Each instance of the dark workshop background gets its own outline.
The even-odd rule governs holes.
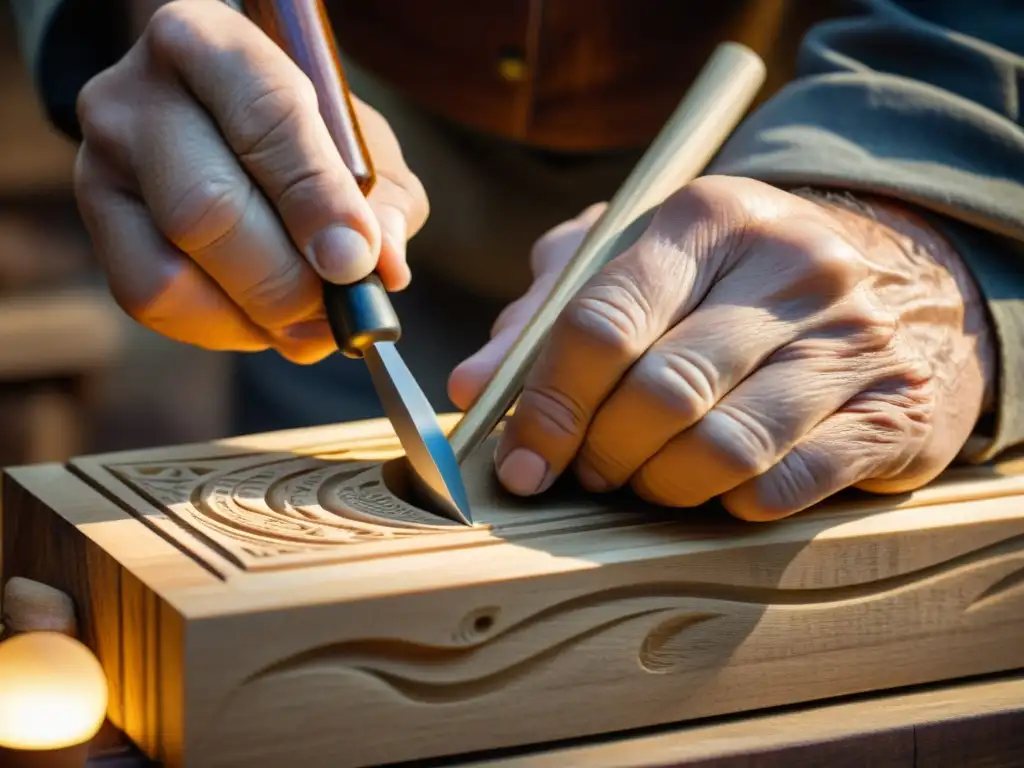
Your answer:
[[[204,440],[225,434],[228,405],[226,357],[170,342],[134,323],[110,300],[77,215],[71,184],[75,147],[47,125],[19,55],[7,0],[0,0],[0,295],[0,466],[65,459],[75,454]]]

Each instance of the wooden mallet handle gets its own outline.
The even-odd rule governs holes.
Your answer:
[[[322,0],[242,0],[241,8],[297,65],[311,81],[317,96],[319,111],[344,163],[355,179],[364,195],[369,195],[376,182],[376,173],[359,124],[338,52],[336,40]],[[360,358],[370,346],[379,342],[397,342],[401,336],[401,324],[377,273],[373,273],[355,283],[346,285],[323,283],[323,299],[328,322],[340,351],[348,357]]]
[[[560,313],[585,283],[615,256],[621,253],[640,235],[646,223],[644,217],[671,194],[693,180],[719,150],[751,104],[763,84],[766,72],[764,62],[750,49],[732,42],[719,45],[680,104],[606,208],[561,274],[549,296],[515,342],[489,383],[450,434],[451,444],[460,463],[490,434],[518,397],[526,374]]]

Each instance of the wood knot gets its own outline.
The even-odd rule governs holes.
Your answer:
[[[456,636],[456,640],[470,644],[484,639],[491,634],[496,624],[500,609],[494,605],[474,610],[465,616],[459,626]]]

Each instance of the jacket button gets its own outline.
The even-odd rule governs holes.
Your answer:
[[[504,80],[511,83],[523,81],[526,77],[528,72],[528,67],[521,51],[516,48],[508,47],[501,50],[499,54],[497,67],[499,76]]]

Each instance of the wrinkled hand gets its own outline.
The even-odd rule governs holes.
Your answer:
[[[81,211],[117,301],[135,320],[168,337],[212,349],[250,351],[274,348],[295,362],[316,362],[336,349],[324,318],[319,277],[338,283],[354,282],[378,268],[386,289],[399,290],[409,282],[405,243],[423,225],[429,208],[422,186],[405,164],[398,144],[384,118],[356,99],[356,108],[379,178],[367,201],[342,160],[321,118],[311,81],[259,28],[225,4],[198,0],[175,0],[155,12],[135,46],[119,63],[90,81],[79,96],[79,115],[84,136],[76,166],[76,193]]]
[[[499,477],[508,490],[525,496],[541,492],[572,464],[583,487],[600,492],[629,484],[642,498],[664,505],[690,508],[717,496],[734,516],[750,520],[770,520],[790,515],[849,486],[882,493],[911,490],[933,478],[959,455],[990,394],[994,367],[986,316],[965,267],[947,243],[915,217],[882,203],[872,204],[870,213],[785,192],[748,179],[706,176],[669,198],[658,210],[646,234],[591,281],[563,312],[532,372],[496,451]],[[492,341],[452,373],[449,390],[459,407],[468,407],[599,212],[593,209],[547,234],[534,248],[535,286],[497,320]]]

